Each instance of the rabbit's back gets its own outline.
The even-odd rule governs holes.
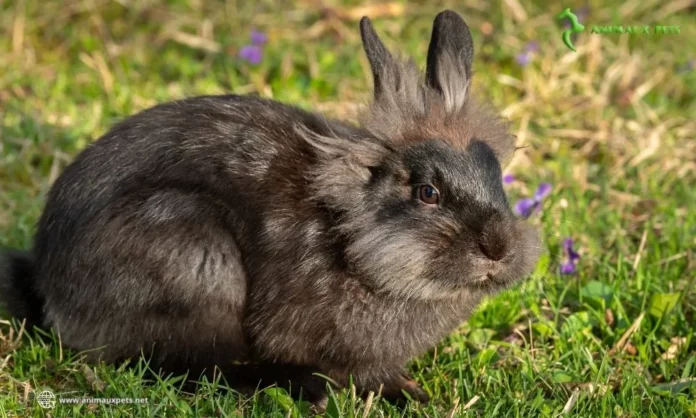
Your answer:
[[[51,255],[63,248],[71,246],[107,207],[115,207],[118,200],[128,196],[148,197],[149,212],[155,222],[158,214],[166,217],[165,213],[156,209],[157,196],[152,196],[152,192],[172,190],[195,193],[217,203],[207,208],[212,211],[216,206],[226,217],[234,213],[244,220],[241,230],[252,228],[263,211],[268,209],[267,201],[273,201],[268,184],[273,176],[287,177],[297,175],[307,166],[306,144],[293,131],[295,125],[320,126],[326,121],[302,110],[275,102],[246,96],[204,96],[158,105],[126,119],[88,147],[67,167],[51,188],[45,210],[39,222],[35,251],[39,263],[56,260]],[[286,172],[268,174],[271,164],[286,166]]]
[[[200,356],[200,347],[217,347],[214,352],[226,359],[243,357],[246,352],[242,326],[248,283],[245,264],[263,224],[263,214],[275,205],[286,205],[271,191],[274,176],[288,178],[304,175],[294,167],[307,167],[305,144],[293,131],[296,124],[320,129],[329,122],[301,110],[270,101],[242,96],[209,96],[160,105],[125,120],[79,155],[55,182],[39,225],[34,250],[36,258],[34,286],[44,302],[45,323],[57,329],[68,346],[80,349],[109,345],[102,355],[108,358],[137,355],[144,341],[159,345],[160,362],[167,362],[167,346],[177,353],[176,361],[190,353]],[[285,173],[268,174],[270,165],[286,167]],[[194,342],[188,337],[194,329],[198,334]],[[329,129],[351,129],[340,124]]]

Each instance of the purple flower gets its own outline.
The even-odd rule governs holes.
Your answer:
[[[503,176],[503,183],[506,184],[510,184],[514,182],[515,180],[515,176],[512,174],[507,174]]]
[[[526,198],[519,201],[515,206],[515,212],[519,215],[525,218],[528,218],[538,206],[536,201],[531,198]]]
[[[573,248],[573,241],[570,237],[563,240],[562,248],[563,246],[564,259],[560,267],[561,274],[567,275],[571,275],[577,273],[577,263],[580,257],[580,256]]]
[[[255,29],[252,29],[250,36],[251,43],[242,47],[239,52],[239,57],[248,62],[255,65],[261,63],[263,56],[263,46],[267,41],[267,35],[264,33]]]
[[[525,218],[529,218],[532,214],[540,209],[543,199],[551,192],[552,188],[551,184],[547,183],[541,183],[538,187],[533,197],[529,198],[525,198],[521,200],[515,205],[514,209],[517,214]]]
[[[536,41],[531,41],[526,44],[523,52],[519,53],[516,57],[517,62],[520,66],[524,66],[528,65],[531,61],[535,53],[539,52],[539,43]]]
[[[527,66],[531,61],[531,54],[528,50],[517,55],[516,58],[517,63],[521,66]]]
[[[254,45],[262,45],[266,43],[267,39],[267,35],[264,33],[255,29],[254,28],[251,32],[250,36],[251,42]]]
[[[552,188],[551,184],[547,183],[541,183],[538,187],[536,192],[535,193],[534,198],[539,201],[546,197],[551,192]]]
[[[239,53],[239,57],[244,60],[248,61],[250,63],[255,65],[260,63],[262,59],[262,48],[258,46],[254,45],[245,45],[240,49]]]

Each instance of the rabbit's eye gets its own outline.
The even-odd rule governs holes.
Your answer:
[[[418,198],[423,202],[430,205],[435,205],[439,203],[439,192],[434,186],[430,185],[421,185],[418,189]]]

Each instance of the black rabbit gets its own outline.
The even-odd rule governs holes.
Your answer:
[[[197,97],[159,105],[128,118],[82,152],[57,180],[48,197],[31,254],[6,253],[2,265],[3,299],[13,315],[27,318],[30,324],[54,328],[68,348],[90,351],[93,360],[115,362],[148,354],[155,368],[169,372],[211,373],[216,365],[232,385],[254,388],[258,385],[288,385],[319,405],[325,397],[325,381],[312,373],[322,373],[341,386],[352,380],[362,393],[380,388],[387,399],[400,400],[404,391],[424,402],[428,396],[404,372],[406,362],[430,349],[466,319],[483,296],[506,287],[531,272],[539,255],[538,231],[514,218],[502,188],[500,163],[515,149],[506,124],[470,96],[473,45],[469,28],[457,13],[443,10],[435,19],[424,78],[412,62],[394,59],[376,35],[368,17],[360,21],[363,42],[374,76],[374,100],[360,116],[361,128],[270,100],[236,95]]]

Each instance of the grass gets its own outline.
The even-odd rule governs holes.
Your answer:
[[[61,1],[16,0],[0,2],[0,244],[28,249],[48,188],[77,152],[123,117],[160,102],[187,96],[230,92],[259,94],[350,119],[369,96],[368,66],[360,48],[356,18],[369,13],[387,44],[424,62],[432,17],[445,6],[461,12],[473,30],[477,52],[474,88],[494,102],[511,122],[521,148],[505,168],[518,179],[507,188],[512,201],[532,194],[539,182],[553,183],[553,191],[530,221],[542,225],[548,249],[531,278],[516,288],[486,301],[466,323],[428,354],[413,361],[410,369],[434,400],[427,406],[412,403],[399,410],[375,396],[366,404],[350,390],[332,394],[327,416],[509,416],[696,417],[696,291],[696,121],[696,71],[689,61],[696,58],[696,7],[688,1],[631,0],[613,4],[566,2],[576,11],[588,5],[589,14],[580,20],[589,28],[574,40],[578,53],[570,52],[561,41],[561,28],[546,2],[448,2],[436,1],[375,3],[370,6],[336,2],[217,2],[200,0],[146,1],[65,0]],[[79,354],[63,348],[55,335],[41,338],[11,321],[0,322],[0,417],[29,416],[300,416],[307,405],[290,401],[283,392],[268,390],[248,399],[221,389],[212,381],[195,394],[180,391],[181,377],[144,383],[142,368],[84,364]],[[147,403],[135,405],[60,405],[46,411],[35,402],[33,391],[48,388],[61,397],[146,398]],[[680,35],[589,35],[592,24],[680,25]],[[235,58],[253,26],[269,34],[262,63],[254,67]],[[576,276],[560,276],[561,240],[572,236],[581,255]],[[539,42],[539,50],[525,67],[515,59],[529,41]]]

